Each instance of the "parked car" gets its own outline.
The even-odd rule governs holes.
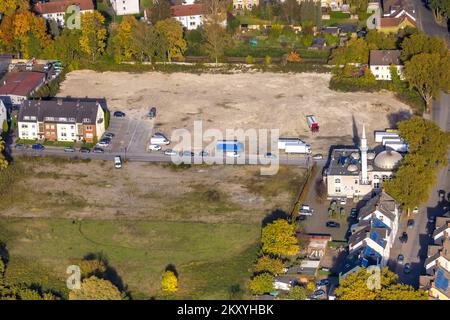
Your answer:
[[[173,156],[177,155],[177,152],[171,149],[166,149],[164,152],[164,154],[169,156]]]
[[[106,138],[112,139],[115,135],[114,133],[110,132],[106,132],[104,135],[105,139]]]
[[[339,203],[340,201],[340,205],[346,205],[347,201],[347,198],[343,197],[344,198],[340,198]]]
[[[193,157],[195,154],[193,152],[189,151],[183,151],[182,154],[183,157]]]
[[[158,151],[162,149],[162,147],[160,145],[156,144],[151,144],[148,146],[148,150],[151,151]]]
[[[313,160],[319,160],[323,159],[323,155],[321,154],[316,154],[312,156]]]
[[[328,279],[322,279],[316,283],[316,287],[328,286],[330,283]]]
[[[444,190],[440,190],[439,189],[438,194],[440,201],[444,201],[445,199],[445,192]]]
[[[15,144],[14,148],[18,150],[24,150],[28,148],[29,146],[27,144],[17,143],[19,144]]]
[[[201,151],[199,154],[199,156],[204,157],[208,157],[210,155],[209,152],[205,151]]]
[[[409,219],[407,222],[407,228],[412,229],[414,227],[415,223],[415,222],[413,219]]]
[[[302,215],[312,215],[314,212],[314,210],[308,205],[303,204],[299,209],[299,214]]]
[[[240,156],[239,152],[235,151],[230,151],[232,152],[226,152],[226,157],[235,158],[241,157]]]
[[[98,142],[97,145],[100,147],[108,147],[111,141],[111,140],[107,138],[104,138]]]
[[[64,152],[75,152],[75,149],[72,147],[65,147],[64,150]]]
[[[419,209],[420,208],[416,207],[413,209],[413,213],[415,214],[419,213]]]
[[[403,243],[407,243],[408,239],[408,236],[406,232],[403,232],[401,236],[399,238],[400,242]]]
[[[150,142],[150,144],[166,145],[170,144],[170,140],[165,137],[164,135],[160,134],[155,134],[151,137]]]
[[[403,264],[404,260],[404,256],[401,254],[399,254],[397,258],[397,262],[400,264]]]
[[[315,298],[315,299],[324,297],[326,294],[326,292],[324,290],[320,289],[321,290],[316,290],[313,294],[313,298]]]
[[[411,267],[410,263],[406,263],[404,266],[403,271],[405,274],[409,274],[411,271]]]
[[[156,117],[156,109],[155,107],[151,107],[148,113],[148,117],[152,118]]]
[[[104,149],[103,149],[99,147],[94,147],[92,151],[94,152],[92,153],[104,153]]]
[[[125,113],[121,111],[115,111],[113,114],[114,117],[125,117]]]
[[[120,156],[115,156],[114,159],[114,165],[116,169],[120,169],[122,167],[122,163],[121,158]]]
[[[436,217],[434,216],[432,216],[428,218],[428,222],[430,223],[434,223],[436,221]]]
[[[302,221],[306,220],[307,216],[305,215],[300,215],[297,217],[297,221]]]
[[[331,228],[339,228],[340,226],[340,224],[334,221],[330,221],[326,222],[326,227]]]
[[[84,153],[90,153],[91,151],[89,148],[83,147],[81,148],[80,148],[79,152]]]
[[[357,210],[356,208],[352,208],[350,214],[350,218],[355,219],[357,218],[358,214]]]
[[[46,148],[41,144],[37,143],[35,144],[33,144],[32,147],[33,150],[39,150],[37,151],[43,150]]]

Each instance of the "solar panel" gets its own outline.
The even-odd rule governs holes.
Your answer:
[[[378,235],[376,232],[372,232],[371,237],[370,236],[371,240],[375,240],[374,241],[377,239]]]
[[[436,288],[441,288],[441,283],[443,279],[444,275],[443,271],[439,269],[437,273],[437,275],[435,283]]]

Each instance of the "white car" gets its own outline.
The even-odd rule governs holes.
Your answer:
[[[164,154],[170,156],[174,156],[178,154],[177,152],[171,149],[166,149],[164,152]]]
[[[236,158],[240,157],[240,154],[236,151],[232,152],[226,152],[226,155],[227,157]]]
[[[162,147],[160,145],[156,144],[151,144],[148,146],[148,150],[151,151],[157,151],[161,150]]]
[[[115,156],[114,159],[115,168],[118,169],[120,169],[122,167],[122,163],[121,158],[120,156]]]
[[[109,145],[110,144],[106,141],[101,141],[97,143],[97,146],[102,147],[108,147]]]
[[[347,201],[347,198],[344,197],[340,199],[340,205],[346,205]]]

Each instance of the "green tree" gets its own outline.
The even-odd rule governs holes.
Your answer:
[[[299,285],[292,287],[286,297],[287,299],[296,300],[305,300],[308,296],[310,292],[304,287],[302,286],[297,286]]]
[[[220,24],[216,23],[207,23],[204,27],[203,32],[204,48],[210,58],[214,60],[217,65],[219,58],[223,57],[225,49],[232,43],[232,39],[226,31]]]
[[[446,90],[450,89],[450,53],[443,57],[436,53],[421,53],[416,55],[415,55],[408,61],[406,61],[405,66],[404,75],[410,86],[418,91],[420,95],[424,100],[426,104],[426,111],[431,112],[433,98],[438,97],[441,90]]]
[[[350,63],[360,63],[367,64],[369,55],[369,48],[367,44],[364,39],[360,38],[358,39],[353,39],[347,42],[343,47],[339,47],[333,50],[331,57],[331,62],[336,65],[344,65]]]
[[[97,11],[82,13],[81,22],[81,35],[79,40],[80,46],[82,51],[91,56],[92,62],[96,62],[96,57],[104,53],[106,45],[107,31],[104,25],[105,21],[104,17],[101,13]]]
[[[161,282],[161,286],[163,291],[171,293],[177,292],[178,290],[178,281],[177,277],[173,271],[167,270],[166,270],[163,275]]]
[[[125,16],[119,25],[114,28],[114,35],[110,38],[114,49],[113,50],[114,60],[117,62],[128,61],[132,60],[136,58],[136,48],[134,36],[136,27],[138,22],[134,16]]]
[[[448,52],[447,45],[444,39],[437,36],[428,36],[423,33],[415,33],[410,36],[404,39],[401,44],[402,51],[401,56],[402,61],[408,61],[414,56],[423,53],[435,53],[443,57],[448,56]]]
[[[262,235],[261,239],[262,245],[262,251],[267,254],[277,255],[284,256],[289,256],[296,255],[299,250],[298,242],[295,236],[295,227],[286,220],[284,219],[279,219],[265,226],[262,230]]]
[[[275,275],[283,272],[284,265],[283,261],[277,258],[272,258],[269,256],[261,256],[257,261],[255,267],[255,271],[258,272],[269,272]]]
[[[2,128],[2,129],[4,133],[8,132],[9,128],[7,120],[6,119],[3,121]]]
[[[156,1],[152,1],[151,12],[151,14],[150,19],[153,25],[155,25],[160,21],[167,19],[171,17],[171,8],[170,10],[171,5],[170,0],[154,0]]]
[[[156,25],[156,30],[165,37],[167,47],[166,51],[167,59],[170,62],[174,58],[182,58],[187,46],[185,41],[183,37],[183,30],[180,23],[174,19],[164,19],[166,20],[159,21]]]
[[[5,158],[4,152],[5,148],[5,143],[2,137],[0,135],[0,172],[8,167],[8,162]]]
[[[263,273],[257,275],[250,280],[249,287],[250,291],[254,294],[260,295],[263,294],[268,293],[272,291],[273,287],[274,276],[272,274],[268,273]]]
[[[120,292],[117,287],[113,285],[110,281],[103,279],[98,278],[92,275],[91,277],[84,279],[81,284],[81,288],[77,290],[71,290],[69,294],[69,300],[122,300],[123,296]]]
[[[433,12],[435,18],[437,22],[442,24],[443,23],[450,18],[450,1],[446,0],[428,0],[428,3]]]
[[[398,279],[398,275],[385,268],[381,270],[379,279],[375,273],[371,272],[368,269],[362,268],[355,272],[350,274],[340,281],[339,287],[336,290],[336,295],[339,300],[387,300],[393,299],[404,300],[427,300],[427,294],[422,290],[414,290],[411,286],[397,283]],[[377,284],[378,279],[379,281],[379,287]]]

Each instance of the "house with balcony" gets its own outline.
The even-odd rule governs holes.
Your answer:
[[[32,6],[32,10],[34,13],[48,21],[52,20],[57,22],[59,26],[63,27],[65,25],[66,13],[70,6],[76,6],[81,14],[94,11],[94,4],[92,0],[57,0],[59,1],[45,2],[39,2]],[[74,12],[70,12],[70,14],[74,14]]]
[[[82,141],[92,143],[102,136],[105,131],[105,111],[99,102],[87,101],[75,101],[71,100],[65,101],[60,98],[48,101],[35,100],[23,102],[18,115],[18,135],[20,139],[63,141],[70,141],[77,142]]]
[[[391,69],[391,65],[394,66],[400,78],[403,79],[403,72],[404,66],[400,58],[401,54],[401,50],[370,50],[369,63],[370,70],[377,80],[385,80],[389,81],[392,80]]]

